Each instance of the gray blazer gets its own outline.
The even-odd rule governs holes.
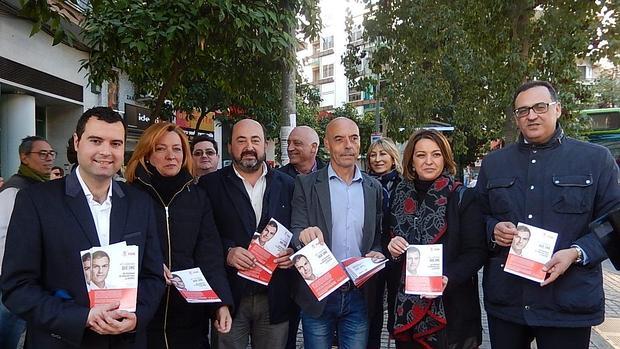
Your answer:
[[[322,231],[327,246],[331,248],[332,230],[331,203],[327,166],[311,174],[297,176],[293,195],[291,225],[291,230],[294,234],[292,244],[297,249],[302,247],[299,237],[300,232],[305,228],[315,226]],[[363,256],[370,251],[383,252],[381,246],[382,199],[383,191],[381,184],[373,178],[362,172],[362,181],[364,197],[365,220],[364,218],[362,245],[360,249]],[[304,312],[316,317],[322,315],[326,302],[326,298],[319,302],[298,273],[293,288],[293,297]],[[369,299],[368,291],[372,288],[365,285],[371,283],[372,279],[363,286],[367,299]]]

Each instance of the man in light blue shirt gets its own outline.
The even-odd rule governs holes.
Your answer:
[[[307,244],[317,238],[328,246],[340,263],[346,258],[364,256],[368,257],[383,258],[380,242],[382,211],[382,187],[378,181],[362,173],[356,165],[360,147],[359,127],[351,119],[341,117],[333,120],[327,126],[324,144],[330,155],[330,162],[327,167],[305,176],[297,176],[293,197],[291,226],[294,236],[293,244],[299,247]],[[360,289],[355,288],[351,282],[344,285],[319,302],[299,274],[293,288],[294,297],[302,310],[304,346],[308,348],[330,348],[334,331],[338,332],[339,348],[366,348],[368,333],[368,307],[364,293],[374,292],[372,279]],[[366,294],[366,299],[375,298]]]

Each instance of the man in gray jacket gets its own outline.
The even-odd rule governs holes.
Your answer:
[[[380,242],[382,211],[382,186],[378,181],[362,173],[356,164],[360,147],[359,127],[352,120],[340,117],[331,121],[326,128],[325,145],[330,154],[330,164],[325,168],[304,176],[297,176],[292,204],[291,230],[294,234],[293,244],[298,247],[305,245],[317,238],[328,246],[340,263],[347,258],[361,256],[383,258]],[[376,299],[364,294],[372,291],[373,282],[369,282],[362,290],[357,289],[350,281],[319,302],[301,276],[297,274],[297,279],[294,285],[294,298],[302,310],[301,314],[304,340],[304,346],[308,348],[330,348],[333,335],[332,329],[338,329],[339,347],[344,348],[366,348],[368,328],[368,305],[365,299]]]

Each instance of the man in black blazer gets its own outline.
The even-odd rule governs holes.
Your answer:
[[[275,271],[268,286],[264,286],[237,276],[238,270],[247,270],[255,266],[255,258],[247,249],[254,233],[262,231],[270,218],[274,218],[286,227],[290,227],[291,201],[294,182],[290,176],[267,169],[265,161],[266,142],[263,126],[254,120],[246,119],[238,122],[233,128],[229,150],[233,158],[233,164],[218,171],[201,177],[199,184],[206,190],[213,205],[213,212],[217,228],[220,233],[226,260],[228,277],[236,307],[231,331],[227,334],[218,334],[217,342],[219,349],[245,349],[251,335],[253,348],[258,349],[284,348],[287,338],[289,309],[292,301],[290,297],[290,283],[293,271],[288,269],[292,266],[289,256],[294,251],[290,248],[277,260],[279,268]]]
[[[125,126],[121,116],[110,108],[98,107],[86,111],[79,120],[74,137],[74,144],[80,165],[67,177],[21,190],[17,197],[7,236],[7,245],[2,272],[1,285],[4,303],[13,312],[27,321],[26,348],[146,348],[145,329],[158,305],[164,289],[162,259],[157,237],[153,210],[149,196],[111,179],[123,163],[125,134]],[[139,246],[139,273],[137,305],[135,313],[118,310],[119,302],[90,308],[80,251],[94,247],[120,242]]]
[[[382,186],[378,181],[362,173],[356,164],[360,147],[359,129],[352,120],[343,117],[332,120],[327,127],[324,143],[330,154],[330,162],[327,167],[311,174],[296,177],[291,225],[294,236],[294,245],[300,247],[317,238],[329,247],[340,263],[346,258],[363,256],[379,258],[384,258],[380,242],[382,214]],[[330,348],[334,329],[338,331],[339,346],[343,348],[365,348],[367,341],[369,300],[376,299],[371,295],[373,282],[369,281],[363,290],[358,290],[349,282],[319,302],[299,274],[294,285],[294,296],[302,311],[302,325],[304,333],[304,346],[310,348]]]
[[[287,144],[287,152],[289,159],[289,163],[278,170],[294,178],[300,174],[309,174],[326,166],[317,156],[319,148],[319,137],[315,130],[308,126],[296,126],[291,132],[288,137]]]

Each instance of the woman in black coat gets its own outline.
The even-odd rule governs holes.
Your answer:
[[[168,286],[158,310],[148,327],[148,348],[201,348],[208,347],[205,336],[208,331],[209,316],[214,315],[214,327],[221,332],[228,332],[232,323],[230,307],[233,302],[223,263],[224,259],[219,235],[215,227],[210,203],[203,190],[193,184],[193,164],[188,140],[182,130],[174,124],[162,122],[150,126],[141,137],[127,166],[126,175],[127,181],[153,196],[158,226],[160,242],[164,259],[164,274]],[[172,284],[172,272],[199,267],[209,284],[223,302],[208,304],[188,304]]]
[[[389,207],[390,197],[394,192],[401,180],[402,168],[400,154],[393,141],[388,138],[380,138],[369,145],[366,158],[368,174],[379,180],[383,188],[383,226],[381,234],[381,241],[384,253],[387,257],[387,245],[392,237],[387,218],[391,212]],[[369,315],[369,332],[367,349],[380,349],[381,333],[383,328],[384,308],[384,294],[387,276],[396,274],[393,270],[395,264],[389,261],[384,269],[374,276],[374,280],[376,288],[374,291],[375,295],[375,307]],[[395,296],[397,290],[393,287],[388,289],[388,307],[392,307]],[[388,286],[396,284],[394,283],[388,283]]]
[[[398,349],[423,348],[436,348],[465,349],[476,348],[480,345],[482,334],[477,275],[486,258],[485,232],[483,218],[473,191],[465,190],[453,177],[456,167],[448,141],[441,133],[431,130],[422,130],[413,135],[408,141],[403,156],[403,180],[397,187],[391,199],[391,226],[395,235],[388,245],[389,254],[400,263],[397,292],[388,326]],[[404,292],[405,266],[403,255],[410,245],[443,244],[443,272],[444,290],[442,296],[436,297],[409,295]]]

